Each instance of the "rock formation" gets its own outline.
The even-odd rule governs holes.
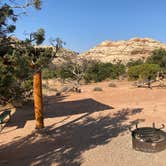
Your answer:
[[[160,42],[152,39],[150,38],[133,38],[129,40],[117,41],[105,41],[100,44],[99,45],[80,55],[81,56],[87,59],[97,60],[103,62],[110,62],[114,63],[118,61],[120,61],[125,64],[131,60],[136,60],[141,59],[145,60],[147,57],[151,56],[153,50],[161,48],[166,49],[166,44]]]

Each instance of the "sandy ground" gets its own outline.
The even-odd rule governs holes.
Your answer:
[[[166,89],[152,88],[154,89],[135,88],[129,82],[121,81],[116,83],[118,87],[114,88],[108,87],[108,82],[106,82],[82,86],[83,93],[77,94],[73,93],[64,95],[59,97],[55,97],[55,92],[50,92],[48,96],[44,98],[45,108],[45,129],[40,131],[34,131],[35,123],[33,109],[33,104],[30,103],[25,105],[21,108],[17,108],[11,119],[0,134],[0,166],[6,165],[19,166],[34,166],[38,165],[45,166],[51,165],[52,166],[122,166],[166,166],[166,150],[158,153],[152,154],[139,152],[132,149],[131,136],[128,127],[130,126],[134,127],[135,122],[139,122],[139,126],[151,126],[154,121],[159,128],[162,123],[166,124]],[[100,92],[94,92],[93,88],[97,86],[102,87],[104,91]]]

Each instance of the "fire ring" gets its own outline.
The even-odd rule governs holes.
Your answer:
[[[162,123],[162,127],[160,128],[156,128],[154,123],[153,122],[153,127],[144,127],[138,128],[138,124],[136,124],[136,129],[132,131],[130,127],[129,129],[131,133],[132,139],[132,145],[135,150],[144,152],[153,153],[162,151],[166,149],[166,131],[165,133],[162,129],[165,127]]]

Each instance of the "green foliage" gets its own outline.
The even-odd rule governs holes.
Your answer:
[[[28,95],[26,94],[31,94],[32,88],[31,84],[34,73],[44,67],[48,65],[52,56],[52,49],[48,48],[33,47],[31,44],[24,42],[19,42],[12,46],[11,46],[9,50],[3,50],[3,54],[1,54],[0,59],[0,102],[3,103],[7,102],[11,102],[15,99],[16,100],[24,100],[24,98]],[[34,62],[36,67],[32,67],[32,62]]]
[[[108,78],[115,79],[119,77],[121,75],[125,73],[125,66],[122,64],[103,63],[98,63],[100,62],[93,64],[89,66],[85,74],[84,78],[86,82],[95,81],[95,82],[99,82],[104,80]]]
[[[63,65],[56,70],[57,76],[61,78],[63,80],[70,78],[72,78],[73,80],[74,76],[72,72],[72,70],[69,70],[73,67],[69,64],[64,64],[66,65]]]
[[[104,80],[108,78],[115,79],[119,77],[121,75],[125,73],[125,66],[121,64],[103,63],[96,62],[92,61],[88,62],[83,62],[83,64],[82,65],[78,63],[74,64],[75,63],[68,63],[64,64],[58,69],[57,70],[57,76],[64,80],[65,79],[69,78],[74,79],[81,79],[83,78],[87,83],[92,81],[99,82]]]
[[[152,56],[149,57],[146,62],[152,64],[158,64],[162,69],[166,69],[166,50],[162,49],[157,49],[153,51]]]
[[[47,67],[48,68],[44,68],[42,71],[42,77],[43,79],[47,79],[56,78],[57,76],[56,70],[52,69],[50,69]]]
[[[16,28],[15,25],[11,24],[8,24],[9,21],[16,22],[17,18],[16,15],[15,15],[13,10],[8,4],[4,3],[0,8],[0,37],[6,37],[7,34],[10,33],[14,32],[15,28]]]
[[[143,60],[140,59],[135,61],[134,60],[130,60],[127,64],[126,66],[128,67],[140,65],[144,63]]]
[[[99,82],[100,78],[98,78],[99,73],[98,75],[99,72],[99,63],[94,63],[96,64],[91,64],[87,70],[85,74],[84,78],[86,82],[89,82],[93,80],[96,82]]]
[[[124,64],[118,63],[116,64],[114,64],[113,67],[113,73],[115,73],[114,77],[111,78],[115,79],[118,78],[120,76],[125,74],[126,72],[126,66]]]
[[[32,78],[34,73],[49,64],[51,58],[54,56],[52,48],[46,48],[34,47],[31,43],[38,45],[44,41],[45,37],[45,33],[44,29],[40,29],[36,32],[31,33],[29,39],[25,41],[20,41],[14,37],[8,37],[10,33],[13,33],[16,28],[15,23],[17,20],[20,9],[25,8],[33,5],[36,9],[40,9],[41,5],[41,0],[29,0],[25,1],[25,4],[19,4],[14,0],[10,1],[2,0],[0,8],[0,104],[4,104],[8,102],[11,102],[15,100],[22,100],[32,94]]]
[[[136,80],[140,79],[142,80],[146,79],[150,80],[155,79],[157,72],[161,70],[159,65],[155,64],[145,64],[147,63],[135,66],[131,66],[128,71],[128,76],[130,80]]]
[[[32,42],[36,44],[37,45],[38,45],[42,44],[45,39],[45,30],[42,28],[41,28],[36,31],[38,32],[34,32],[30,34],[29,39],[26,39],[27,44],[28,43],[32,43]]]
[[[30,78],[28,78],[29,74],[33,72],[32,71],[30,67],[28,67],[28,60],[25,55],[21,50],[14,49],[10,52],[5,52],[7,53],[0,57],[0,103],[12,102],[14,100],[22,100],[29,91],[30,93],[30,86],[32,90],[32,87],[30,83],[32,81],[32,77]]]
[[[23,4],[25,1],[25,4],[17,5],[15,4],[18,4],[17,0],[10,0],[12,1],[5,0],[1,0],[0,5],[1,5],[0,8],[0,37],[5,37],[9,34],[14,32],[16,28],[15,23],[17,20],[20,12],[19,8],[20,9],[32,6],[36,8],[37,9],[41,9],[41,0],[31,0],[23,1]],[[18,10],[15,10],[16,9]]]

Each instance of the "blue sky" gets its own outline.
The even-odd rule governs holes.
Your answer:
[[[19,38],[24,38],[24,32],[33,32],[40,28],[44,28],[46,32],[46,39],[45,44],[49,44],[49,38],[54,37],[52,38],[59,37],[66,42],[66,47],[79,52],[83,52],[105,40],[125,40],[134,37],[148,37],[156,39],[162,42],[166,42],[166,0],[43,0],[42,10],[38,11],[31,9],[27,9],[27,15],[20,18],[17,23],[17,29],[15,33]]]

